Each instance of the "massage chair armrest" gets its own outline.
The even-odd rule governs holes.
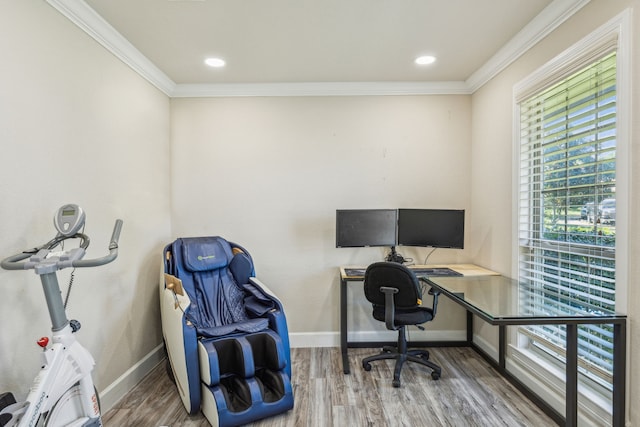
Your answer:
[[[275,293],[256,277],[250,277],[249,279],[249,283],[257,287],[261,290],[262,290],[264,294],[270,297],[280,305],[279,299],[278,298]]]

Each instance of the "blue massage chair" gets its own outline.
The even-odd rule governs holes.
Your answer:
[[[281,302],[256,278],[252,258],[244,248],[220,237],[178,238],[164,248],[164,265],[160,289],[161,317],[170,370],[183,403],[189,414],[197,414],[201,409],[211,426],[237,426],[285,412],[293,408],[294,401],[291,383],[291,362],[287,323]]]

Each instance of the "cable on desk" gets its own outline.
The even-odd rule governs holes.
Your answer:
[[[427,255],[423,263],[423,265],[427,265],[427,261],[428,259],[433,253],[437,248],[433,248]]]

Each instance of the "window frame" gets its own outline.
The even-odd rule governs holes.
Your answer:
[[[576,303],[586,309],[599,310],[604,306],[608,310],[614,308],[616,280],[612,275],[615,261],[615,237],[609,237],[613,225],[594,220],[593,226],[569,222],[569,210],[589,199],[595,204],[607,197],[615,197],[617,138],[617,93],[616,88],[617,52],[615,43],[606,43],[593,60],[564,78],[519,101],[521,130],[520,151],[523,160],[520,165],[519,202],[520,279],[539,284],[540,292],[537,302],[533,302],[542,312],[561,310]],[[610,354],[612,342],[610,325],[580,327],[579,363],[589,372],[611,382],[612,359]],[[564,327],[539,325],[519,328],[537,348],[564,359]],[[559,225],[549,216],[555,203],[560,203],[558,214]],[[588,183],[579,182],[586,177]]]
[[[616,147],[617,168],[616,173],[616,297],[615,308],[618,313],[624,314],[628,312],[627,302],[629,270],[629,238],[628,240],[631,166],[631,63],[631,10],[626,9],[603,25],[516,84],[513,89],[513,125],[512,134],[513,146],[512,205],[512,277],[519,277],[520,246],[519,242],[520,184],[520,102],[530,97],[555,83],[567,78],[576,71],[592,63],[613,47],[617,55],[617,89],[616,102],[617,106]],[[526,382],[530,382],[534,388],[546,387],[549,396],[554,395],[553,385],[564,381],[556,369],[549,369],[553,362],[550,356],[544,362],[545,356],[541,351],[535,352],[522,347],[529,340],[518,333],[518,328],[509,328],[508,355],[512,360],[507,362],[517,370],[528,373]],[[580,393],[589,396],[593,391],[599,396],[606,396],[608,392],[605,387],[590,381],[582,381],[588,386]]]

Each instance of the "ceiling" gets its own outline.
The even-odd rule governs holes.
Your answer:
[[[589,0],[134,0],[88,0],[82,1],[47,0],[142,74],[147,73],[168,91],[192,85],[303,84],[343,84],[364,82],[418,84],[452,82],[469,84],[483,67],[496,68],[523,49],[521,45],[533,43],[548,33],[550,27],[570,16]],[[207,57],[221,57],[227,62],[224,68],[210,68],[203,63]],[[425,54],[437,56],[436,63],[424,66],[415,65],[414,58]],[[82,4],[83,11],[71,10]]]

